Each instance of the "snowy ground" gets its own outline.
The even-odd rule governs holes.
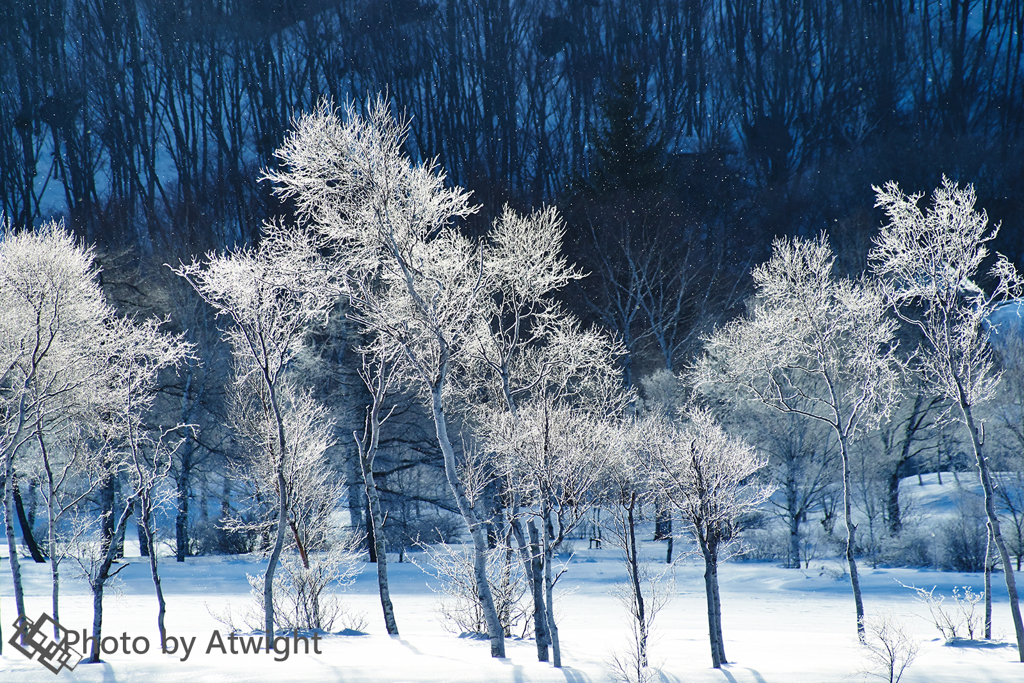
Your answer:
[[[532,640],[509,640],[507,660],[491,660],[487,642],[460,637],[444,630],[434,609],[438,598],[426,585],[434,580],[413,564],[391,564],[392,588],[401,638],[387,637],[380,614],[373,566],[369,564],[343,597],[351,607],[366,613],[368,635],[326,635],[320,642],[321,655],[300,653],[278,663],[269,655],[206,653],[213,630],[227,631],[211,614],[233,604],[236,611],[249,599],[245,573],[261,574],[263,564],[250,558],[191,558],[183,565],[165,559],[161,568],[168,600],[168,634],[196,639],[190,657],[158,653],[155,605],[147,562],[135,557],[121,575],[121,592],[106,599],[104,635],[146,637],[154,645],[147,654],[108,654],[101,665],[80,664],[73,672],[61,671],[60,680],[156,683],[186,681],[511,681],[597,682],[614,680],[608,665],[612,653],[626,647],[628,634],[623,608],[609,591],[625,577],[614,550],[583,550],[571,559],[558,602],[565,666],[561,671],[537,662]],[[663,681],[750,683],[846,683],[865,680],[865,662],[854,636],[854,608],[849,586],[836,560],[814,562],[810,570],[788,570],[764,563],[726,563],[721,569],[724,631],[730,664],[719,671],[711,669],[701,567],[691,562],[677,567],[675,596],[656,621],[652,657]],[[922,643],[920,655],[903,679],[906,683],[1019,682],[1024,680],[1024,664],[1017,663],[1002,576],[996,575],[995,633],[1001,642],[995,645],[946,646],[924,616],[928,610],[894,579],[948,593],[953,586],[968,585],[980,592],[981,576],[903,569],[863,569],[862,579],[867,612],[888,609],[900,615]],[[83,583],[67,580],[63,593],[61,623],[75,630],[91,625],[91,600]],[[0,682],[51,681],[54,675],[5,644],[0,664]],[[49,610],[49,579],[47,565],[24,564],[29,616]],[[13,606],[9,571],[4,567],[0,581],[4,641],[10,637]],[[651,543],[645,548],[652,558],[663,553],[663,545]]]

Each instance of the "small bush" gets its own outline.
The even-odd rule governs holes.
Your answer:
[[[904,624],[891,612],[882,612],[865,619],[867,657],[872,667],[867,673],[890,683],[898,683],[906,670],[913,662],[918,652],[919,644],[909,633]]]
[[[945,598],[941,595],[935,596],[935,587],[929,590],[900,584],[915,591],[917,600],[928,607],[933,624],[947,642],[964,637],[973,640],[976,633],[981,633],[983,626],[983,614],[979,614],[977,608],[983,598],[982,594],[974,593],[971,587],[953,588],[952,595],[956,606],[951,609],[944,606]]]
[[[274,577],[274,608],[275,630],[330,631],[337,625],[359,631],[366,627],[365,616],[348,610],[338,598],[337,589],[351,584],[363,564],[354,549],[357,544],[354,536],[339,542],[329,551],[311,554],[308,567],[304,567],[297,555],[283,555]],[[243,624],[251,631],[262,631],[264,627],[264,576],[247,575],[250,586],[251,599],[240,615]],[[238,630],[229,607],[224,615],[213,615],[232,630]]]
[[[426,570],[442,582],[438,592],[444,596],[436,607],[447,630],[457,633],[485,634],[487,630],[483,610],[478,597],[474,572],[473,548],[469,547],[441,544],[436,548],[420,544],[420,548],[427,554],[434,571]],[[529,615],[526,600],[528,586],[524,571],[515,554],[507,545],[500,544],[487,553],[486,574],[499,620],[505,636],[512,636],[518,629],[520,624],[527,624]]]
[[[743,544],[739,557],[744,560],[765,561],[786,561],[788,557],[788,534],[776,529],[759,529],[748,532],[743,535]]]
[[[615,652],[609,659],[608,664],[613,678],[620,683],[651,683],[658,679],[658,670],[642,663],[635,651],[630,650],[624,653]]]
[[[789,561],[789,550],[790,536],[788,530],[779,525],[769,525],[765,528],[745,529],[740,534],[739,558],[746,560],[763,560],[780,562],[784,564]],[[843,546],[839,546],[835,542],[819,524],[806,523],[801,526],[799,541],[800,565],[807,568],[812,561],[839,551]]]
[[[929,567],[935,565],[936,540],[931,527],[925,525],[918,515],[905,515],[900,533],[893,535],[886,533],[878,538],[877,550],[873,558],[874,563],[888,566],[911,567]]]
[[[898,536],[888,537],[883,547],[882,556],[882,563],[890,566],[909,567],[928,567],[934,565],[934,540],[931,534],[925,532],[919,527],[906,524]]]

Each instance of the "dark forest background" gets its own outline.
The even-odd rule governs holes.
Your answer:
[[[1024,243],[1024,0],[497,0],[422,2],[418,0],[1,0],[0,5],[0,209],[14,226],[28,227],[57,216],[97,250],[108,295],[126,311],[170,316],[172,328],[188,330],[205,361],[167,381],[165,419],[202,425],[174,467],[181,504],[176,524],[177,544],[191,552],[233,546],[216,522],[239,498],[224,463],[237,448],[224,425],[231,363],[209,312],[162,264],[257,241],[262,220],[289,212],[260,180],[294,117],[324,98],[361,103],[381,92],[409,122],[408,152],[414,159],[435,159],[483,208],[465,227],[479,232],[506,202],[519,209],[556,204],[566,217],[568,256],[591,275],[566,296],[578,315],[616,331],[626,345],[626,381],[649,393],[641,380],[662,369],[677,370],[691,357],[702,333],[742,306],[751,266],[766,258],[773,235],[815,235],[827,229],[844,271],[860,272],[879,221],[870,185],[896,179],[908,192],[935,188],[943,175],[976,185],[980,206],[1004,225],[995,247],[1020,265]],[[427,511],[450,508],[429,434],[410,399],[389,442],[392,454],[379,476],[396,535],[406,539],[441,523]],[[340,315],[295,369],[316,378],[320,398],[334,409],[340,426],[337,466],[351,478],[353,520],[362,520],[350,434],[362,403],[346,324]]]
[[[760,245],[760,233],[815,231],[824,226],[852,236],[871,204],[870,184],[895,179],[908,188],[931,189],[942,172],[977,184],[982,204],[999,218],[1019,215],[1022,184],[1021,135],[1024,128],[1024,3],[1019,0],[633,0],[490,0],[439,3],[410,0],[5,0],[0,7],[0,199],[4,213],[17,225],[35,224],[52,212],[64,212],[76,230],[102,247],[179,254],[256,239],[260,218],[283,211],[256,178],[269,165],[292,117],[326,95],[339,104],[384,91],[411,122],[408,152],[416,158],[434,158],[492,214],[506,201],[523,206],[565,202],[582,187],[602,182],[633,195],[619,202],[651,207],[641,195],[671,195],[678,222],[722,223],[730,240]],[[1019,256],[1019,239],[1006,239],[1006,249]]]

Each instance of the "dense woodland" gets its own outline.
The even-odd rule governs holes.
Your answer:
[[[75,260],[103,334],[145,340],[140,384],[115,393],[127,402],[119,422],[94,404],[18,384],[17,361],[5,370],[5,498],[9,539],[17,518],[27,553],[43,562],[86,532],[85,517],[100,520],[99,536],[117,541],[133,525],[144,550],[166,540],[180,561],[199,553],[297,553],[306,571],[340,517],[363,535],[353,542],[376,561],[425,543],[474,537],[479,580],[486,547],[515,549],[543,610],[543,574],[562,540],[599,536],[598,510],[628,510],[624,539],[649,518],[672,556],[672,538],[691,538],[711,567],[743,530],[742,554],[798,567],[821,555],[846,554],[857,595],[855,560],[976,571],[997,564],[985,523],[1001,518],[1007,559],[1024,557],[1024,347],[1013,305],[1020,284],[993,254],[1020,265],[1024,249],[1024,0],[738,2],[715,0],[417,2],[413,0],[8,0],[0,8],[0,199],[10,250],[35,229]],[[453,361],[451,389],[436,383],[421,364],[394,370],[425,350],[386,324],[409,306],[360,268],[446,247],[465,262],[423,275],[473,293],[472,257],[504,276],[531,260],[508,255],[525,236],[546,238],[554,275],[545,285],[493,285],[488,312],[488,350]],[[965,265],[948,310],[968,299],[987,315],[953,320],[969,361],[966,390],[911,350],[932,343],[930,299],[899,288],[912,280],[878,230],[911,219],[899,191],[945,191],[950,205],[988,211],[975,262]],[[319,178],[309,157],[332,149],[327,101],[348,121],[365,121],[390,156],[432,175],[428,194],[447,197],[443,219],[409,231],[410,253],[337,225],[374,226],[346,181]],[[836,349],[803,349],[823,365],[759,358],[770,385],[733,363],[744,343],[766,350],[786,334],[744,338],[743,320],[764,332],[793,301],[773,298],[785,261],[802,262],[829,319],[838,321],[866,272],[888,307],[889,336],[858,338],[856,314]],[[636,472],[561,465],[619,488],[595,490],[586,480],[547,510],[551,481],[538,479],[528,494],[504,488],[503,480],[525,480],[522,427],[532,419],[548,427],[562,419],[563,452],[647,453],[664,496],[636,495]],[[746,463],[733,488],[760,470],[764,486],[711,523],[694,518],[670,445],[701,440]],[[899,480],[914,474],[976,479],[983,445],[995,474],[989,502],[965,492],[954,519],[930,522],[901,507]],[[277,307],[253,313],[234,298],[243,261]],[[594,355],[555,381],[544,355],[584,346]],[[89,452],[120,457],[107,475],[75,470],[73,454]],[[79,482],[58,497],[46,456],[50,436],[70,479]],[[642,425],[612,438],[593,425],[596,414]],[[302,433],[299,465],[260,460],[260,453],[288,453],[295,433]],[[881,352],[881,366],[841,351],[851,338]],[[100,594],[118,550],[92,565]],[[129,361],[97,340],[107,371]],[[317,278],[321,257],[353,276]],[[113,381],[99,375],[70,380],[77,391]],[[53,218],[94,251],[78,255]],[[274,280],[297,269],[309,275],[299,286]],[[36,418],[11,422],[18,406],[36,406]],[[596,366],[617,380],[615,392],[593,378]],[[538,626],[537,643],[557,647],[557,635]],[[357,167],[329,158],[339,178]],[[271,568],[261,594],[273,605]],[[860,385],[864,403],[842,403]],[[487,622],[495,653],[500,625]],[[800,370],[825,382],[801,384]],[[439,410],[452,437],[440,438]]]

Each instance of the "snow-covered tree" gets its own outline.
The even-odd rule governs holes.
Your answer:
[[[488,390],[489,412],[517,417],[520,403],[542,391],[557,365],[562,373],[567,367],[582,364],[578,347],[558,341],[577,335],[571,319],[551,300],[551,294],[581,276],[567,262],[561,252],[564,226],[556,210],[549,208],[523,216],[506,206],[489,231],[484,251],[484,266],[490,281],[490,295],[484,299],[474,330],[474,342],[469,346],[470,374],[462,385],[471,392],[482,386]],[[508,513],[508,521],[525,574],[532,587],[534,630],[539,661],[548,661],[550,640],[544,594],[543,555],[534,558],[523,522],[519,489],[507,478],[499,476],[498,485]],[[577,353],[550,353],[552,343],[564,350],[571,346]]]
[[[1024,283],[1014,265],[998,254],[989,274],[994,288],[987,294],[974,282],[990,253],[987,245],[996,237],[998,227],[989,230],[987,213],[974,210],[976,198],[973,186],[962,187],[945,177],[941,186],[935,190],[930,207],[923,211],[918,205],[924,194],[905,195],[894,181],[876,188],[876,205],[884,209],[887,217],[869,257],[874,272],[883,284],[883,292],[901,319],[915,328],[923,338],[917,358],[919,372],[933,391],[951,402],[969,433],[984,493],[988,528],[1002,562],[1020,658],[1024,662],[1024,632],[1013,568],[1000,528],[991,469],[983,448],[983,423],[975,410],[993,396],[1001,377],[992,357],[988,320],[1005,300],[1020,296]]]
[[[767,465],[767,460],[742,440],[727,434],[706,409],[691,406],[684,413],[685,425],[664,421],[659,429],[652,427],[652,440],[649,446],[649,460],[655,488],[677,511],[696,541],[705,563],[705,585],[708,611],[710,643],[714,669],[727,662],[722,631],[718,571],[718,565],[730,543],[735,540],[742,517],[758,508],[774,490],[753,480],[754,475]]]
[[[329,412],[303,388],[295,385],[290,377],[278,384],[276,396],[283,421],[287,448],[282,469],[285,483],[288,533],[284,548],[297,552],[304,567],[309,568],[312,554],[329,546],[334,530],[332,516],[342,495],[341,485],[330,467],[326,453],[334,445]],[[279,458],[275,456],[278,435],[275,415],[265,387],[254,374],[247,374],[233,389],[229,417],[233,430],[245,447],[245,453],[236,467],[236,474],[244,478],[254,517],[228,519],[224,527],[228,530],[248,533],[264,538],[271,538],[276,532],[280,502],[278,483]]]
[[[278,506],[275,536],[264,578],[265,633],[268,651],[274,635],[273,578],[288,532],[289,511],[287,473],[292,446],[289,442],[281,388],[286,369],[310,327],[325,320],[334,300],[334,290],[319,260],[318,245],[306,232],[273,222],[266,224],[260,247],[223,254],[208,253],[205,263],[193,262],[176,269],[219,314],[230,320],[227,332],[243,382],[251,375],[260,388],[270,420],[264,454],[274,474]]]
[[[596,405],[614,410],[617,406],[593,396],[594,403],[586,407],[573,406],[550,395],[542,394],[520,406],[516,414],[507,413],[496,417],[486,437],[486,445],[496,456],[495,468],[507,481],[512,482],[524,513],[530,517],[528,524],[532,544],[537,545],[543,561],[544,608],[552,652],[552,662],[555,667],[562,666],[559,633],[554,610],[554,588],[559,576],[554,567],[555,550],[586,518],[588,512],[599,504],[607,461],[613,438],[604,410],[590,410]]]
[[[39,489],[46,513],[47,529],[46,547],[51,569],[51,615],[59,624],[60,566],[68,558],[69,540],[60,530],[75,514],[80,504],[84,502],[109,475],[104,469],[101,455],[88,446],[85,435],[89,430],[76,421],[57,434],[35,430],[35,453],[31,456],[34,461],[27,466],[31,475],[41,482]]]
[[[79,245],[73,236],[58,223],[47,223],[37,231],[16,231],[4,221],[0,238],[0,418],[3,430],[0,440],[3,468],[0,484],[5,509],[6,532],[17,614],[24,617],[24,598],[14,527],[13,480],[17,458],[27,445],[42,435],[62,430],[71,416],[96,400],[100,393],[94,390],[104,369],[101,346],[105,324],[112,314],[100,289],[92,251]]]
[[[367,334],[366,352],[372,357],[393,362],[397,380],[417,388],[431,409],[448,481],[474,541],[474,572],[494,656],[504,655],[503,637],[486,577],[487,542],[483,501],[470,495],[447,430],[451,412],[456,406],[486,404],[490,415],[520,417],[522,401],[533,401],[554,411],[568,410],[568,395],[581,391],[580,373],[592,373],[590,384],[609,391],[608,377],[615,377],[616,344],[596,332],[584,331],[549,298],[549,294],[580,275],[560,255],[563,226],[552,209],[521,216],[506,208],[481,246],[459,234],[453,222],[476,211],[461,188],[446,188],[441,171],[432,165],[413,165],[401,152],[406,126],[394,120],[383,101],[371,102],[364,117],[349,105],[342,120],[327,103],[300,119],[278,153],[283,170],[267,173],[280,195],[295,202],[301,219],[328,244],[354,318]],[[522,561],[535,569],[519,519],[512,514],[512,526]],[[552,547],[563,532],[553,516],[548,521]],[[512,512],[520,507],[517,493],[506,488]],[[546,658],[545,634],[539,634],[538,657]],[[553,621],[537,609],[535,623]],[[536,598],[540,583],[533,568],[528,570],[534,580]],[[472,387],[483,388],[486,396],[473,395]]]
[[[116,518],[113,535],[77,558],[93,593],[93,612],[91,662],[100,662],[104,588],[120,569],[111,571],[128,522],[137,504],[140,509],[140,528],[150,549],[149,561],[158,603],[158,627],[162,643],[166,635],[164,620],[166,609],[158,567],[158,556],[152,524],[153,513],[160,505],[159,485],[166,477],[170,469],[173,452],[180,443],[180,438],[165,439],[166,434],[148,428],[146,423],[157,391],[159,374],[184,362],[193,348],[181,337],[160,332],[158,320],[139,321],[129,318],[119,318],[108,322],[102,348],[104,352],[105,383],[96,427],[99,455],[107,477],[121,477],[125,483],[120,507],[110,512]]]
[[[554,666],[561,666],[561,654],[552,608],[553,549],[578,524],[600,496],[600,487],[592,477],[603,467],[602,458],[607,446],[572,452],[570,434],[579,420],[590,421],[605,431],[604,419],[620,413],[633,396],[622,390],[621,371],[615,364],[622,354],[622,345],[597,330],[582,330],[578,322],[550,299],[550,293],[579,276],[560,255],[561,223],[550,209],[523,217],[507,210],[495,224],[485,256],[493,292],[476,324],[466,387],[469,391],[484,389],[487,395],[482,403],[465,397],[475,414],[468,417],[496,458],[494,467],[508,514],[508,520],[533,591],[535,632],[539,661],[548,661],[548,645],[552,645]],[[530,433],[549,434],[555,440],[537,444],[552,454],[541,458],[529,456]],[[565,481],[558,474],[572,458],[580,459]],[[524,519],[530,537],[521,529]],[[564,446],[556,441],[569,438]]]
[[[665,572],[672,566],[666,562],[660,571],[652,571],[651,564],[640,557],[639,526],[645,519],[645,510],[653,506],[657,498],[657,492],[647,466],[651,449],[651,439],[661,432],[664,415],[650,414],[642,418],[623,421],[613,426],[613,443],[603,477],[601,510],[606,516],[601,528],[607,532],[602,541],[621,550],[628,580],[620,595],[629,612],[632,640],[630,651],[614,660],[612,665],[628,680],[650,680],[648,649],[651,638],[652,622],[669,597],[664,580]]]
[[[430,407],[447,480],[473,539],[475,577],[494,658],[505,656],[504,638],[486,576],[487,537],[480,511],[471,504],[459,475],[457,459],[448,430],[451,378],[462,370],[474,321],[487,288],[480,249],[456,230],[452,222],[476,211],[461,188],[446,188],[444,174],[432,164],[414,165],[401,150],[407,129],[404,123],[394,120],[383,100],[377,99],[361,117],[350,104],[342,120],[327,102],[299,118],[277,153],[282,170],[267,173],[279,195],[294,202],[300,218],[329,242],[354,318],[369,338],[365,348],[378,357],[395,359],[399,379],[418,389]]]
[[[382,424],[390,417],[390,413],[382,415],[382,411],[394,377],[387,359],[364,356],[360,375],[371,396],[371,403],[367,408],[364,428],[361,436],[355,431],[353,437],[357,446],[360,468],[362,475],[373,537],[370,541],[374,544],[378,578],[378,587],[386,628],[389,635],[399,635],[393,604],[391,600],[387,569],[386,542],[383,527],[384,519],[373,468],[378,451]]]
[[[289,377],[279,383],[276,396],[283,419],[287,448],[282,469],[288,531],[283,551],[294,550],[298,557],[283,555],[285,577],[275,577],[274,597],[275,625],[280,630],[295,627],[296,614],[306,615],[299,627],[305,629],[322,629],[332,618],[331,602],[324,593],[332,577],[348,576],[352,556],[350,544],[354,537],[338,536],[335,515],[343,498],[344,484],[330,465],[327,453],[335,443],[331,414],[305,389],[295,385],[293,378]],[[278,443],[275,414],[265,384],[253,373],[241,373],[245,376],[234,387],[229,416],[234,431],[246,446],[246,453],[234,470],[245,482],[244,489],[249,495],[249,514],[241,518],[230,518],[223,524],[227,531],[252,534],[264,539],[273,537],[277,528],[282,495],[278,479],[280,459],[274,456]],[[276,611],[280,605],[288,605],[288,615]],[[257,596],[261,610],[265,615],[266,604]],[[276,595],[283,589],[288,595]]]
[[[822,511],[836,481],[836,443],[828,426],[795,414],[776,415],[764,414],[768,409],[754,405],[760,409],[744,414],[750,424],[756,427],[743,435],[747,440],[756,443],[761,451],[768,456],[768,474],[777,487],[770,501],[770,509],[785,525],[788,533],[787,567],[799,569],[801,565],[802,541],[807,532],[802,529],[810,514]]]
[[[900,363],[895,353],[896,322],[886,317],[887,307],[883,296],[864,281],[854,281],[833,276],[834,255],[824,235],[817,239],[779,239],[774,242],[772,258],[752,271],[757,294],[748,315],[724,325],[708,338],[705,354],[697,363],[693,380],[698,387],[725,384],[738,388],[743,395],[782,412],[799,414],[829,425],[837,437],[842,473],[846,543],[845,553],[855,602],[858,636],[864,638],[864,611],[855,556],[855,527],[852,517],[850,443],[855,434],[888,413],[899,398]]]

